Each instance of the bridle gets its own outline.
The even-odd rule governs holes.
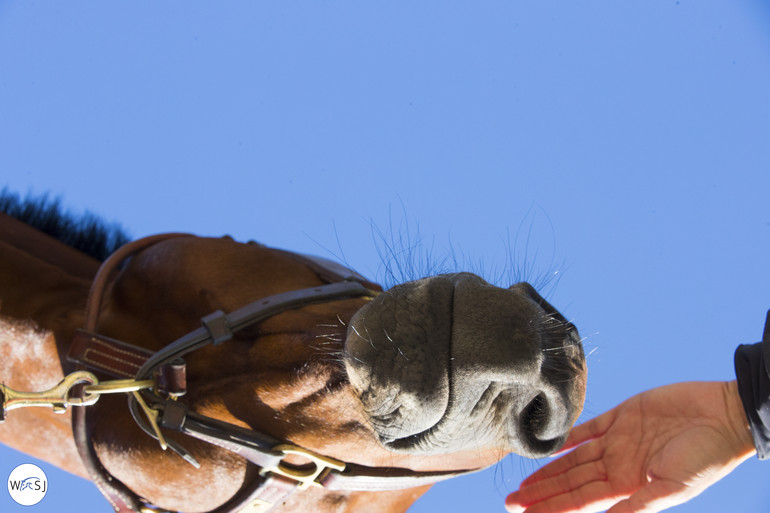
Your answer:
[[[374,298],[378,293],[362,276],[333,262],[320,258],[284,252],[287,256],[301,261],[317,273],[328,285],[280,293],[259,299],[230,313],[217,311],[202,318],[202,326],[155,352],[98,334],[98,317],[105,288],[110,277],[122,262],[146,248],[168,239],[191,236],[186,234],[163,234],[134,241],[122,247],[105,261],[95,276],[88,298],[84,328],[76,332],[67,359],[91,369],[130,380],[135,387],[127,387],[130,413],[141,429],[196,467],[196,459],[179,444],[163,436],[162,428],[178,432],[232,451],[261,468],[258,477],[243,487],[233,498],[210,513],[268,513],[294,493],[312,486],[341,491],[379,491],[405,489],[434,483],[481,469],[440,472],[423,472],[391,467],[370,467],[339,461],[277,439],[267,434],[251,430],[190,411],[185,403],[175,400],[186,392],[186,370],[183,356],[208,345],[218,346],[230,340],[237,331],[280,313],[309,305],[353,298]],[[86,419],[87,408],[77,407],[72,410],[72,424],[76,446],[92,480],[118,513],[161,511],[148,505],[125,485],[109,474],[99,461],[91,444]],[[81,385],[70,391],[67,404],[82,405],[94,404],[93,389]],[[311,462],[301,468],[284,461],[288,455],[298,455]]]

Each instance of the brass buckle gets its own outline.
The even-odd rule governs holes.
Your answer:
[[[260,473],[263,476],[268,473],[274,473],[291,479],[299,482],[298,489],[302,490],[311,486],[322,487],[321,481],[329,471],[334,470],[343,471],[346,467],[345,463],[339,461],[331,458],[320,455],[306,449],[289,444],[281,444],[274,447],[273,451],[279,452],[284,456],[293,454],[298,455],[310,460],[312,466],[309,469],[307,465],[300,467],[291,466],[281,461],[276,466],[263,468]]]

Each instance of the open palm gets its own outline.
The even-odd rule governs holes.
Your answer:
[[[690,382],[661,387],[641,393],[602,415],[573,429],[563,449],[578,448],[545,466],[524,481],[518,491],[509,495],[505,505],[511,513],[592,513],[609,509],[607,513],[654,513],[689,500],[726,475],[755,451],[735,382]]]

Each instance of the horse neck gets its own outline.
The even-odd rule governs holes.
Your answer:
[[[99,262],[25,224],[0,213],[0,314],[8,322],[18,322],[34,325],[35,329],[50,331],[55,335],[58,344],[63,345],[68,342],[74,329],[79,328],[91,280],[99,266]]]
[[[90,280],[98,269],[99,262],[79,251],[72,248],[28,225],[0,212],[0,240],[26,254],[63,270],[73,276]]]

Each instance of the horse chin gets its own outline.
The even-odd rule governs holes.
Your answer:
[[[359,398],[364,413],[383,446],[392,452],[425,455],[445,454],[467,450],[495,449],[535,457],[550,454],[561,446],[582,405],[585,368],[577,331],[527,285],[503,289],[491,285],[473,274],[458,273],[427,278],[393,287],[359,310],[350,321],[344,350],[345,364],[349,380]]]

